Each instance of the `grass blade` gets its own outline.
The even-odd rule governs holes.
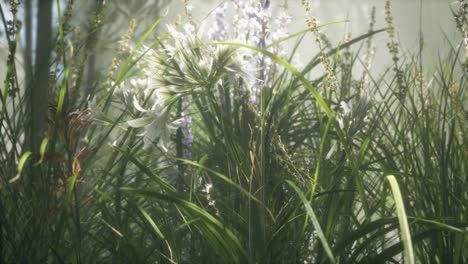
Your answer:
[[[32,153],[31,151],[27,151],[27,152],[23,154],[19,162],[17,167],[18,171],[17,175],[14,178],[10,179],[9,183],[12,183],[16,181],[21,177],[21,173],[23,169],[26,162],[31,155]]]
[[[306,198],[302,191],[291,181],[290,180],[286,180],[287,183],[293,188],[300,198],[304,205],[313,225],[322,244],[324,248],[328,258],[329,259],[331,263],[336,263],[336,260],[329,245],[318,220],[309,202]]]
[[[397,214],[400,226],[401,231],[401,235],[403,242],[408,263],[413,264],[415,263],[414,253],[411,238],[410,230],[404,206],[403,200],[400,189],[398,183],[396,179],[393,175],[387,175],[386,178],[390,185],[393,195],[397,211]]]

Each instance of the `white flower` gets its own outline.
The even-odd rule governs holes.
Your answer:
[[[341,100],[340,105],[343,110],[343,114],[346,115],[350,114],[352,109],[352,104],[351,102],[347,103],[343,101],[342,102]]]
[[[142,90],[146,88],[147,88],[148,82],[148,80],[147,79],[143,79],[139,78],[140,79],[131,79],[130,82],[131,87],[135,90]]]
[[[205,189],[204,187],[203,192],[208,193],[210,193],[211,188],[212,190],[213,185],[209,183],[207,184],[205,184]]]
[[[194,25],[190,23],[186,23],[184,26],[184,30],[186,33],[187,34],[190,36],[191,35],[195,35],[195,27]]]
[[[134,105],[137,110],[145,114],[145,116],[140,118],[134,119],[127,122],[130,127],[137,128],[144,128],[144,131],[138,136],[142,136],[146,147],[157,142],[159,146],[164,150],[162,151],[167,151],[167,145],[170,141],[170,136],[175,133],[177,129],[181,123],[181,119],[179,119],[172,121],[169,120],[169,113],[166,108],[154,107],[154,109],[148,110],[144,109],[139,103],[137,99],[134,96]]]
[[[337,120],[339,124],[339,126],[342,130],[343,129],[345,128],[344,123],[344,121],[342,117],[338,117]]]

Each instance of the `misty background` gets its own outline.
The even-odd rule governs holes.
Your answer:
[[[442,57],[445,45],[459,45],[461,38],[456,29],[454,20],[450,10],[451,2],[438,0],[392,0],[392,10],[398,38],[403,51],[412,52],[418,51],[420,35],[424,43],[424,52],[429,52],[436,58],[442,50]],[[117,43],[127,30],[130,19],[134,18],[136,22],[136,30],[133,41],[137,42],[139,37],[159,18],[163,18],[157,29],[158,33],[163,33],[167,30],[165,24],[171,24],[177,14],[184,15],[184,0],[171,1],[167,0],[108,1],[102,28],[96,47],[96,53],[90,61],[90,70],[88,74],[98,74],[106,70],[112,59],[112,55],[117,47]],[[333,46],[337,45],[344,40],[345,35],[349,32],[353,38],[368,32],[372,7],[376,8],[376,20],[375,29],[385,28],[384,11],[385,0],[311,0],[312,12],[313,16],[317,17],[321,24],[340,21],[348,21],[326,27],[322,30],[331,41]],[[281,0],[271,2],[272,20],[283,10],[293,18],[288,30],[292,34],[305,29],[305,12],[300,0]],[[82,35],[86,34],[96,6],[95,1],[75,1],[71,26],[80,28]],[[374,36],[375,55],[371,72],[378,73],[392,64],[385,44],[388,38],[385,31]],[[195,21],[199,23],[210,23],[210,13],[218,6],[227,1],[211,0],[192,0],[188,2],[193,8],[191,12]],[[298,50],[298,54],[304,64],[318,52],[318,48],[315,43],[312,34],[307,34]],[[23,5],[29,2],[32,8],[30,19],[33,26],[32,35],[32,51],[31,61],[35,61],[38,16],[37,1],[32,0],[19,2]],[[17,54],[17,62],[19,75],[24,76],[23,62],[26,43],[26,32],[22,30],[19,50],[24,51]],[[8,51],[4,31],[0,29],[0,61],[6,62]],[[56,1],[52,1],[52,30],[55,35],[58,28]],[[18,18],[24,23],[27,17],[23,8],[19,8]],[[0,76],[5,76],[5,63],[0,63]],[[8,8],[3,8],[6,18],[11,20],[11,14]],[[67,4],[67,0],[61,0],[62,15]],[[288,42],[289,47],[293,47],[296,37]],[[95,76],[89,76],[88,80],[96,80]],[[355,45],[352,49],[358,49],[360,45]],[[300,69],[302,65],[294,65]],[[430,65],[426,60],[425,64]]]

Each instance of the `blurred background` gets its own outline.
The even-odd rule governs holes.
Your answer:
[[[449,45],[448,41],[455,45],[459,43],[461,39],[455,26],[455,22],[450,9],[451,1],[439,0],[392,0],[392,11],[398,38],[403,49],[409,51],[417,51],[419,47],[419,37],[421,31],[424,41],[426,52],[431,52],[436,58],[439,51],[443,51],[445,45]],[[334,46],[344,39],[348,31],[353,38],[368,32],[372,7],[376,8],[376,20],[375,29],[380,29],[386,26],[384,12],[385,0],[311,0],[312,15],[318,18],[321,24],[345,20],[349,22],[332,25],[322,30]],[[305,21],[305,12],[300,0],[277,0],[271,2],[273,20],[283,10],[293,18],[289,29],[292,34],[306,28]],[[388,38],[387,33],[383,32],[374,37],[375,55],[375,62],[373,66],[373,72],[379,72],[392,63],[385,45],[379,45],[383,42],[386,43]],[[215,0],[189,1],[193,8],[193,16],[200,21],[204,20],[212,10],[226,1]],[[318,49],[310,33],[304,40],[299,49],[299,53],[306,64],[307,59],[317,54]],[[180,1],[172,1],[168,7],[171,14],[183,13],[183,6]]]
[[[100,78],[92,75],[101,73],[107,69],[110,64],[118,42],[128,29],[129,21],[133,18],[136,22],[135,34],[133,38],[135,43],[145,30],[160,17],[164,20],[157,28],[158,34],[166,31],[166,24],[173,23],[177,14],[184,15],[184,0],[154,0],[148,1],[138,0],[134,1],[107,1],[105,13],[99,33],[95,48],[98,60],[94,54],[89,61],[88,74],[87,80],[92,82]],[[424,43],[424,52],[429,52],[436,58],[445,45],[457,45],[461,39],[456,29],[454,20],[450,8],[452,3],[448,1],[436,0],[392,0],[392,10],[398,38],[403,51],[414,52],[419,49],[419,37],[422,36]],[[380,29],[385,27],[384,11],[385,0],[311,0],[312,15],[318,18],[321,24],[340,21],[347,21],[326,27],[322,30],[334,46],[343,41],[348,32],[353,38],[368,32],[372,7],[376,8],[375,18],[376,22],[374,29]],[[300,0],[278,0],[271,2],[271,12],[273,21],[282,11],[291,16],[292,20],[288,30],[291,34],[305,29],[305,12]],[[73,16],[70,23],[72,27],[79,27],[83,36],[87,32],[99,1],[74,1]],[[27,0],[18,2],[27,8],[19,8],[18,18],[24,23],[30,22],[33,26],[30,52],[33,63],[35,58],[38,17],[37,0]],[[387,42],[388,37],[385,31],[374,36],[374,62],[371,69],[373,73],[379,73],[392,63],[387,51],[386,45],[378,45]],[[191,0],[187,3],[193,7],[191,11],[195,21],[199,23],[210,23],[210,12],[227,1],[221,0]],[[311,33],[304,38],[298,50],[298,54],[301,59],[295,66],[299,68],[319,52]],[[28,53],[26,31],[21,32],[19,50],[24,51],[16,54],[20,77],[25,74],[21,72],[24,54]],[[7,51],[6,39],[3,28],[0,32],[0,61],[6,61]],[[57,31],[56,1],[52,1],[52,31]],[[4,13],[7,20],[11,18],[11,11],[7,8],[3,8]],[[0,68],[0,75],[5,76],[5,63],[1,63]],[[61,0],[61,8],[65,9],[69,0]],[[289,47],[293,47],[296,38],[288,42]],[[360,45],[355,45],[353,49],[358,49]],[[29,5],[29,15],[23,10],[28,10]],[[232,9],[232,4],[227,6]],[[426,60],[425,64],[430,65]]]

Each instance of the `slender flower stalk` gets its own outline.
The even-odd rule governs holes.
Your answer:
[[[393,62],[394,66],[393,69],[395,73],[398,86],[399,90],[398,99],[403,100],[406,96],[406,88],[404,82],[404,74],[399,65],[400,56],[399,45],[396,40],[396,33],[395,28],[393,22],[393,18],[391,8],[391,0],[386,0],[385,5],[385,19],[387,23],[387,31],[390,40],[387,44],[388,49],[392,57]]]
[[[468,73],[468,3],[464,0],[459,0],[458,3],[458,10],[456,11],[452,10],[453,14],[454,15],[457,27],[461,33],[462,34],[464,50],[465,69]]]

